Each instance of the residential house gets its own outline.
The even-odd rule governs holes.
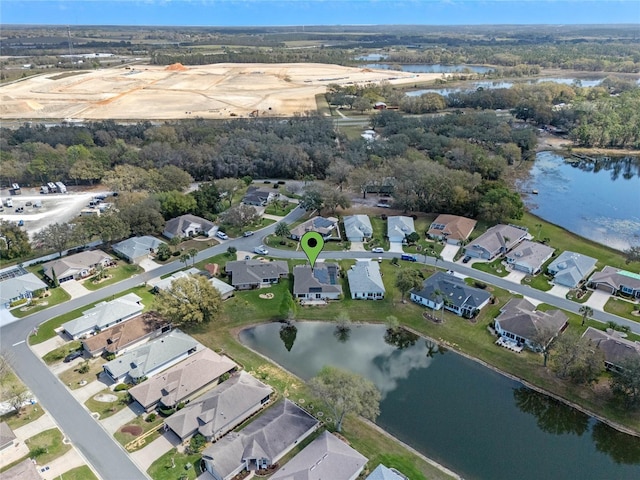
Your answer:
[[[189,237],[193,237],[199,235],[203,235],[207,237],[213,237],[218,230],[220,228],[212,222],[203,218],[190,214],[185,214],[167,221],[162,235],[170,239],[174,237],[182,238]]]
[[[58,282],[61,283],[71,280],[77,280],[82,279],[96,272],[97,268],[105,268],[114,263],[113,257],[99,250],[90,250],[57,259],[43,264],[43,274],[53,283],[57,277]]]
[[[356,480],[363,470],[368,459],[336,436],[326,430],[277,471],[269,480]]]
[[[609,370],[620,370],[620,366],[625,360],[633,358],[640,358],[640,342],[627,340],[626,338],[622,338],[618,332],[611,330],[604,331],[598,330],[592,327],[588,327],[582,336],[588,339],[603,352],[605,359],[605,367]]]
[[[154,375],[174,365],[203,348],[201,344],[191,337],[176,328],[168,333],[127,352],[102,366],[104,371],[114,382],[130,381],[136,384],[146,377]]]
[[[414,222],[412,217],[402,216],[388,216],[387,234],[389,241],[393,243],[403,243],[408,235],[415,232]]]
[[[273,393],[272,389],[245,371],[240,371],[200,397],[192,401],[184,408],[176,412],[165,420],[165,426],[173,431],[183,441],[189,438],[196,433],[200,433],[209,441],[216,441],[237,426],[244,422],[268,404]]]
[[[231,276],[230,284],[238,290],[252,289],[266,287],[279,282],[280,278],[288,276],[289,272],[289,268],[286,261],[242,260],[244,261],[233,261],[227,262],[225,269],[226,273]]]
[[[194,275],[203,275],[208,277],[209,282],[220,294],[222,299],[225,300],[233,296],[234,288],[230,285],[215,277],[210,277],[210,273],[206,271],[202,271],[192,267],[186,270],[176,272],[164,278],[159,277],[149,280],[147,283],[152,289],[155,292],[168,289],[175,280],[181,278],[187,278]]]
[[[352,299],[368,299],[375,300],[384,298],[385,293],[385,289],[378,262],[367,259],[365,260],[357,260],[355,264],[347,272],[348,281]]]
[[[0,422],[0,452],[6,449],[13,447],[16,443],[17,438],[15,434],[9,425],[5,422]]]
[[[294,267],[294,279],[293,294],[295,298],[310,300],[335,300],[340,298],[342,294],[342,288],[340,284],[339,271],[339,266],[334,263],[316,262],[314,269],[307,265],[299,265]]]
[[[306,233],[312,231],[319,233],[325,240],[332,239],[341,239],[338,224],[338,219],[333,217],[324,217],[316,216],[304,222],[290,230],[290,239],[299,240]]]
[[[372,238],[373,230],[370,219],[367,215],[353,215],[344,217],[343,223],[344,223],[345,236],[349,242],[363,242]]]
[[[242,471],[247,470],[251,472],[270,467],[276,463],[293,448],[307,437],[318,427],[319,423],[315,418],[286,398],[267,409],[247,426],[238,432],[231,432],[203,451],[202,458],[206,470],[217,480],[229,480]]]
[[[544,263],[551,258],[555,249],[540,243],[528,240],[524,240],[506,255],[507,263],[515,270],[521,271],[532,275],[538,273],[541,269]]]
[[[136,237],[133,237],[115,244],[112,247],[114,252],[126,260],[131,263],[137,264],[151,255],[156,253],[159,246],[166,243],[154,237],[148,236],[140,236]]]
[[[249,186],[245,195],[241,202],[247,205],[258,206],[266,206],[266,205],[279,197],[279,193],[275,190],[273,188],[269,189],[264,187],[253,186]]]
[[[63,329],[72,339],[76,340],[84,336],[99,332],[112,326],[118,323],[124,322],[142,313],[144,306],[140,297],[132,293],[130,293],[110,301],[104,301],[97,304],[87,311],[83,312],[83,316],[62,324]]]
[[[154,312],[146,312],[127,321],[119,323],[96,334],[88,337],[82,340],[82,344],[85,351],[93,357],[97,357],[105,353],[117,355],[121,354],[142,344],[149,340],[169,331],[172,325]]]
[[[237,369],[238,365],[226,356],[219,354],[205,347],[172,367],[150,378],[129,390],[132,397],[148,412],[159,406],[163,408],[174,408],[180,403],[194,398],[216,384],[221,376]]]
[[[547,268],[548,273],[554,276],[553,282],[558,285],[562,285],[567,287],[574,288],[578,286],[595,268],[597,261],[596,259],[582,254],[569,251],[565,251],[552,261]]]
[[[431,224],[427,233],[429,237],[433,239],[444,240],[449,244],[455,245],[459,245],[467,240],[478,222],[474,220],[461,216],[446,214],[440,214]]]
[[[9,469],[2,472],[1,476],[2,480],[42,480],[42,478],[38,472],[36,465],[31,458],[27,458]]]
[[[482,308],[488,304],[491,298],[491,294],[484,290],[467,285],[464,280],[448,273],[440,272],[436,272],[424,281],[421,289],[414,289],[410,291],[410,296],[411,300],[421,305],[426,306],[434,310],[439,310],[443,307],[457,315],[472,319]]]
[[[379,464],[366,478],[365,480],[407,480],[409,479],[394,468],[389,468],[382,464]]]
[[[636,298],[640,298],[640,274],[635,273],[619,269],[609,266],[605,266],[601,272],[597,272],[592,275],[589,281],[589,285],[593,288],[607,291],[613,294],[622,294]]]
[[[513,298],[500,310],[500,314],[495,320],[495,329],[498,335],[517,342],[535,351],[540,351],[542,338],[546,341],[550,341],[568,326],[568,317],[561,310],[551,310],[544,312],[535,309],[535,305],[524,299]]]
[[[10,309],[13,303],[23,299],[27,299],[27,304],[32,299],[34,292],[41,290],[45,290],[49,287],[33,273],[26,273],[19,276],[10,277],[0,282],[0,309]]]
[[[528,233],[526,229],[515,226],[499,224],[488,229],[487,231],[464,248],[464,253],[470,257],[491,260],[497,256],[508,252],[527,237]]]

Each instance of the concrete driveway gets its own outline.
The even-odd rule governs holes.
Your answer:
[[[57,458],[45,465],[49,467],[50,468],[42,473],[41,469],[44,465],[38,465],[38,469],[43,480],[52,480],[62,478],[62,474],[74,468],[85,465],[85,462],[74,447],[62,456]]]
[[[552,288],[546,293],[556,296],[560,298],[566,298],[566,296],[572,288],[561,285],[553,285]]]
[[[81,284],[75,280],[70,280],[60,284],[60,288],[61,287],[70,295],[72,299],[81,297],[91,292]]]
[[[508,275],[504,277],[505,279],[514,283],[521,284],[522,280],[527,276],[527,273],[519,271],[511,271]]]
[[[146,272],[153,270],[161,266],[161,265],[155,262],[149,258],[146,258],[141,261],[140,260],[139,266]]]
[[[112,435],[122,426],[128,423],[139,415],[141,415],[144,411],[135,401],[112,416],[106,418],[100,422],[105,429]]]
[[[450,261],[452,262],[460,248],[460,247],[461,246],[457,245],[446,244],[443,249],[441,253],[441,258],[442,256],[443,260]]]
[[[70,390],[70,392],[73,396],[80,404],[84,404],[88,399],[110,386],[112,382],[108,379],[104,373],[99,375],[99,379],[89,383],[81,388]]]
[[[19,440],[23,441],[34,436],[39,433],[56,427],[56,426],[51,416],[46,412],[42,416],[32,422],[28,423],[21,427],[14,430],[14,433]],[[37,408],[43,408],[38,406]]]
[[[150,467],[153,462],[173,448],[178,446],[181,442],[180,438],[175,433],[170,430],[168,430],[161,436],[140,450],[132,453],[131,456],[136,464],[145,471]]]
[[[363,242],[351,242],[351,246],[350,250],[353,251],[365,252],[366,250]]]
[[[390,246],[388,252],[397,253],[404,253],[402,247],[402,243],[394,242],[390,242]]]
[[[64,345],[67,341],[59,335],[57,335],[50,339],[38,344],[32,346],[31,348],[34,353],[39,357],[43,356],[47,353],[60,347]]]
[[[593,290],[589,298],[584,304],[591,307],[592,309],[597,310],[604,311],[604,306],[607,302],[611,296],[610,294],[602,290],[595,289],[597,290]]]

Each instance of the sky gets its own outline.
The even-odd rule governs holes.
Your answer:
[[[640,0],[0,0],[0,24],[89,25],[227,26],[345,25],[419,25],[536,24],[583,24],[640,23]]]

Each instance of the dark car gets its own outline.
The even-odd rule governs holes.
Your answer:
[[[415,262],[417,261],[417,257],[415,255],[407,254],[402,254],[401,256],[401,260],[409,261],[411,262]]]
[[[462,261],[462,263],[468,263],[471,259],[471,257],[469,256],[465,256]]]
[[[64,359],[64,363],[68,363],[74,360],[75,359],[83,356],[83,351],[81,350],[77,350],[70,352]]]

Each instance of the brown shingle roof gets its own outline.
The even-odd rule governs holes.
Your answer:
[[[162,327],[169,324],[167,321],[154,312],[146,312],[128,321],[116,325],[86,339],[82,342],[85,349],[90,353],[98,352],[104,349],[108,352],[115,353],[153,333]]]
[[[466,240],[476,226],[476,221],[465,217],[447,214],[441,214],[433,222],[427,234],[437,236],[443,235],[449,238],[460,240]],[[443,229],[434,228],[435,225],[444,225]]]

